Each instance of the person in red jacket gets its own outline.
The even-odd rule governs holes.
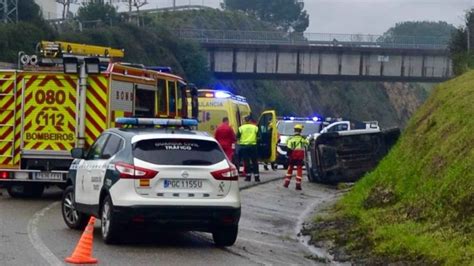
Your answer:
[[[222,147],[229,160],[232,162],[233,160],[234,151],[236,140],[236,136],[234,130],[230,126],[228,117],[224,117],[221,124],[219,125],[215,131],[215,138]]]

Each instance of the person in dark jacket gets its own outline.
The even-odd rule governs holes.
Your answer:
[[[233,160],[234,152],[236,140],[236,136],[234,131],[230,125],[229,126],[229,121],[228,117],[224,117],[221,124],[219,125],[215,131],[215,137],[216,139],[223,149],[228,158],[232,163]]]

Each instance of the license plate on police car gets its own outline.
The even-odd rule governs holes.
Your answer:
[[[39,180],[62,180],[62,174],[60,173],[42,172],[38,173],[33,173],[34,179]]]
[[[165,179],[163,185],[165,189],[169,188],[171,189],[175,188],[180,189],[198,189],[202,188],[202,180],[191,180],[171,179]]]

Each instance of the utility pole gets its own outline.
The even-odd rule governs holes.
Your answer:
[[[137,11],[137,25],[140,26],[140,20],[139,9],[143,6],[147,4],[148,4],[147,0],[133,0],[134,2],[134,6],[136,7]]]
[[[18,20],[18,0],[0,0],[0,18],[1,22],[6,23],[16,23]]]
[[[130,23],[132,20],[132,0],[128,0],[128,4],[129,10],[128,12],[129,18],[128,17]]]
[[[67,19],[70,11],[70,5],[73,4],[77,4],[78,2],[78,0],[56,0],[56,2],[62,5],[63,5],[62,18],[63,19]]]

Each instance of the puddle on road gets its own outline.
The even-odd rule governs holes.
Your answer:
[[[334,259],[332,255],[324,249],[316,247],[308,243],[312,238],[308,235],[303,235],[301,232],[305,223],[307,218],[314,216],[318,205],[321,205],[322,201],[318,200],[307,207],[299,216],[297,220],[297,225],[295,229],[295,232],[297,236],[298,241],[308,249],[311,253],[313,255],[319,258],[325,259],[329,262],[334,262]]]

